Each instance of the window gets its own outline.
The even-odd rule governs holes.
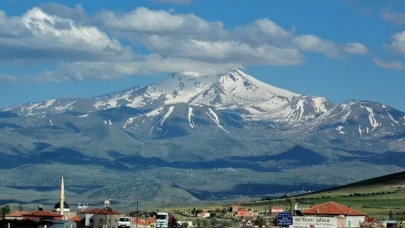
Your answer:
[[[102,224],[103,220],[104,219],[99,219],[99,223],[100,221]]]
[[[351,227],[351,221],[348,221],[348,227]]]

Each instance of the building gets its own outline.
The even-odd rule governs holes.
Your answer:
[[[234,204],[236,205],[232,205],[228,207],[228,212],[234,213],[237,212],[238,208],[239,209],[243,207],[239,205]]]
[[[28,213],[27,212],[21,211],[13,211],[15,212],[11,212],[5,216],[5,219],[8,220],[23,220],[24,217],[23,216],[24,213]]]
[[[70,210],[70,206],[65,201],[64,204],[63,209],[64,211],[63,216],[64,220],[69,220],[74,217],[77,216],[77,212],[73,212]],[[54,212],[56,212],[60,214],[61,214],[60,212],[61,208],[60,206],[60,202],[59,202],[55,204],[54,208]]]
[[[295,224],[291,227],[304,227],[309,224],[316,227],[318,226],[314,224],[320,224],[324,227],[335,227],[339,228],[344,227],[360,227],[361,223],[365,221],[366,215],[361,212],[337,203],[331,201],[326,203],[314,206],[301,212],[304,214],[304,217],[295,216],[293,220]]]
[[[251,216],[251,212],[250,211],[243,208],[240,208],[236,211],[235,216],[238,217],[249,217]]]
[[[141,219],[133,218],[132,221],[132,227],[145,228],[156,228],[156,218],[150,218],[152,217],[145,219]]]
[[[122,214],[118,211],[113,210],[109,207],[106,207],[102,208],[96,208],[88,210],[84,212],[79,212],[80,218],[80,224],[89,227],[100,228],[98,227],[111,228],[117,228],[119,218],[124,215]]]
[[[33,220],[33,221],[52,220],[62,220],[62,215],[61,215],[58,213],[50,211],[45,211],[40,208],[39,210],[31,212],[24,213],[23,215],[23,219]]]

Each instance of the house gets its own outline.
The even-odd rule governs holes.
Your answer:
[[[109,228],[117,228],[119,218],[124,215],[122,214],[118,211],[112,210],[112,209],[108,207],[103,207],[105,208],[96,208],[92,209],[82,212],[80,212],[80,225],[83,225],[87,227],[92,227],[96,228],[100,227]]]
[[[15,212],[11,212],[5,216],[5,219],[8,220],[22,220],[24,219],[23,214],[28,212],[20,211],[13,211]]]
[[[132,227],[145,228],[156,228],[156,219],[150,217],[146,219],[141,219],[133,218],[132,221]]]
[[[251,216],[251,212],[243,208],[240,208],[236,211],[235,216],[238,217],[249,217]]]
[[[242,206],[234,204],[234,205],[229,206],[228,208],[228,212],[232,212],[233,213],[237,212],[238,209],[242,208]]]
[[[318,221],[324,222],[321,220],[319,220],[319,217],[323,217],[326,223],[329,216],[329,222],[337,221],[336,227],[360,227],[361,223],[365,221],[366,215],[361,212],[335,202],[330,201],[326,203],[318,205],[313,206],[313,207],[303,211],[302,212],[306,217],[310,216],[314,217],[318,217]],[[296,223],[294,217],[294,225]]]
[[[61,215],[58,213],[50,211],[45,211],[41,209],[39,209],[39,210],[31,212],[23,213],[23,219],[27,219],[35,221],[50,220],[62,220],[62,215]]]
[[[273,207],[275,208],[271,208],[271,212],[273,213],[277,213],[284,212],[284,209],[279,207]]]

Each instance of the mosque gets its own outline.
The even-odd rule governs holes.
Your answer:
[[[64,180],[63,176],[61,180],[60,193],[60,201],[54,205],[54,212],[55,212],[59,213],[62,217],[62,220],[69,220],[74,217],[77,216],[77,212],[73,212],[70,210],[70,206],[65,201],[64,181]]]

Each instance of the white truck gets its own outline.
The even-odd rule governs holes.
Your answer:
[[[171,215],[167,212],[158,212],[156,218],[156,228],[169,228],[171,224]]]
[[[118,228],[131,228],[132,226],[132,221],[131,217],[120,217],[118,221]]]

